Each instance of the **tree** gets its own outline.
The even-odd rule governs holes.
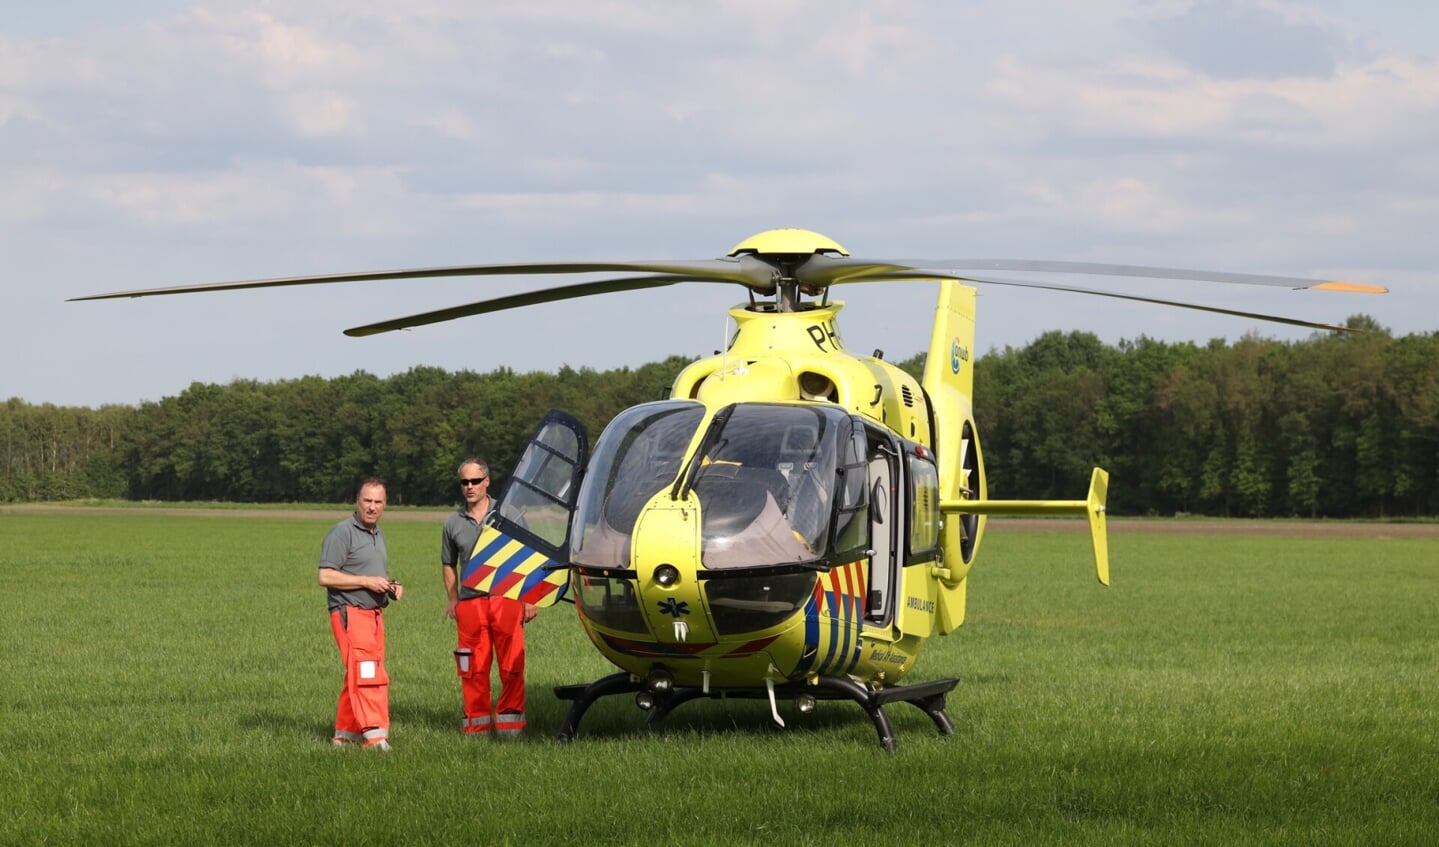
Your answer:
[[[975,410],[992,497],[1073,499],[1096,463],[1112,470],[1111,513],[1344,516],[1439,514],[1439,333],[1394,339],[1368,317],[1354,316],[1359,335],[1318,334],[1291,344],[1250,336],[1235,343],[1169,344],[1142,337],[1110,348],[1088,333],[1046,333],[1026,347],[990,351],[975,360]],[[688,360],[674,356],[634,369],[563,368],[555,374],[519,373],[505,367],[486,373],[419,367],[382,379],[362,371],[332,379],[310,376],[270,383],[239,379],[227,385],[196,384],[157,402],[94,409],[33,405],[13,397],[0,406],[0,500],[16,501],[124,495],[133,499],[342,502],[350,500],[361,477],[377,472],[390,482],[391,502],[421,505],[453,502],[455,465],[470,454],[485,458],[502,484],[537,423],[553,407],[578,416],[594,438],[620,409],[663,397]],[[920,380],[925,357],[920,354],[898,365]]]

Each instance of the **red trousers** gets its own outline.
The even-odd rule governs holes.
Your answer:
[[[525,714],[523,604],[517,600],[491,596],[466,599],[459,602],[456,609],[458,643],[457,668],[462,684],[464,715],[463,730],[468,733],[488,733],[492,727],[501,735],[518,734],[525,726]],[[491,656],[497,661],[501,692],[497,703],[491,703]]]
[[[343,689],[339,697],[335,726],[337,737],[362,736],[367,742],[387,738],[389,725],[388,692],[389,681],[385,667],[385,637],[382,610],[344,607],[330,614],[331,627],[345,668]]]

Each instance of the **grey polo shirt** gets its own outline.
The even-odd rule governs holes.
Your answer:
[[[462,503],[456,512],[448,516],[443,527],[441,559],[442,566],[455,568],[457,577],[463,577],[464,564],[468,561],[481,534],[482,525],[469,514],[467,504]],[[477,597],[487,596],[486,592],[479,591],[460,585],[458,595],[461,600]]]
[[[319,567],[335,569],[352,576],[388,576],[386,543],[383,531],[377,525],[373,533],[364,526],[356,513],[333,526],[323,541]],[[343,590],[328,587],[328,609],[333,612],[343,606],[351,606],[364,609],[382,608],[388,604],[388,597],[363,589]]]

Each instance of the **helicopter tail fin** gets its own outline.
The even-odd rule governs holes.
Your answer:
[[[953,280],[940,281],[940,290],[922,384],[933,410],[933,447],[937,460],[942,502],[985,498],[985,492],[978,440],[973,422],[973,378],[972,363],[975,340],[976,289]],[[941,543],[944,558],[936,596],[940,633],[946,633],[958,627],[964,619],[966,596],[964,583],[985,522],[981,516],[946,521]]]
[[[1109,476],[1108,472],[1096,467],[1093,471],[1086,504],[1097,575],[1099,582],[1107,587],[1110,583],[1107,537],[1107,493]]]
[[[965,467],[978,468],[968,451],[978,451],[978,443],[966,443],[966,424],[973,421],[973,388],[972,353],[975,337],[975,289],[951,280],[942,281],[922,383],[932,407],[935,427],[933,446],[939,465],[942,500],[984,497],[982,479],[970,479]]]
[[[973,381],[971,361],[975,338],[976,290],[953,280],[942,280],[923,380],[924,387],[938,404],[946,399],[962,400],[963,409],[954,409],[967,415],[972,407]]]

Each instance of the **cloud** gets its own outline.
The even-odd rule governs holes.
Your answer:
[[[12,171],[10,189],[0,200],[0,222],[34,224],[53,218],[74,220],[81,210],[87,226],[115,226],[160,232],[176,229],[236,233],[270,225],[276,220],[305,221],[300,231],[313,230],[327,238],[384,235],[392,237],[408,229],[399,211],[409,204],[401,170],[395,168],[307,166],[281,161],[244,161],[224,170],[209,172],[131,172],[100,174],[75,174],[50,170]]]
[[[407,0],[317,0],[301,3],[175,0],[180,13],[146,13],[144,5],[113,4],[105,16],[0,37],[0,208],[14,285],[92,291],[254,276],[483,261],[719,255],[748,234],[776,225],[817,229],[863,256],[1003,255],[1179,265],[1413,280],[1439,262],[1432,235],[1439,185],[1439,79],[1433,52],[1399,50],[1381,36],[1423,30],[1424,14],[1382,4],[1355,21],[1311,3],[1162,0],[1017,0],[1005,5],[883,0],[730,0],[701,4],[638,0]],[[321,361],[394,367],[444,359],[467,330],[439,327],[360,345],[303,330],[320,311],[333,329],[534,285],[500,280],[335,290],[233,295],[227,317],[250,305],[296,339],[229,359],[220,343],[173,367],[192,374],[292,373]],[[543,308],[556,341],[540,345],[506,321],[484,323],[497,356],[523,369],[565,359],[630,365],[692,346],[695,320],[709,339],[733,295],[681,291]],[[854,292],[845,337],[908,338],[933,296],[902,289]],[[1000,317],[1010,292],[987,292],[985,342],[1024,343],[1025,333],[1098,313],[1067,300],[1025,300],[1008,339]],[[623,323],[645,308],[688,312],[628,338],[589,338],[597,318]],[[160,320],[168,331],[214,304],[130,303],[125,320]],[[102,338],[112,303],[58,314]],[[142,378],[115,350],[110,380]],[[1188,319],[1152,318],[1183,332]]]
[[[1439,124],[1439,64],[1382,59],[1361,65],[1342,65],[1327,77],[1217,79],[1178,65],[1120,61],[1079,71],[1007,57],[997,62],[988,92],[992,101],[1050,127],[1089,137],[1152,139],[1191,144],[1218,139],[1264,146],[1313,149],[1401,143],[1417,138],[1430,138]]]
[[[1176,59],[1208,76],[1233,79],[1273,79],[1299,77],[1327,77],[1334,73],[1350,50],[1346,40],[1335,31],[1262,4],[1232,0],[1201,0],[1181,14],[1156,20],[1149,25],[1155,43]]]

